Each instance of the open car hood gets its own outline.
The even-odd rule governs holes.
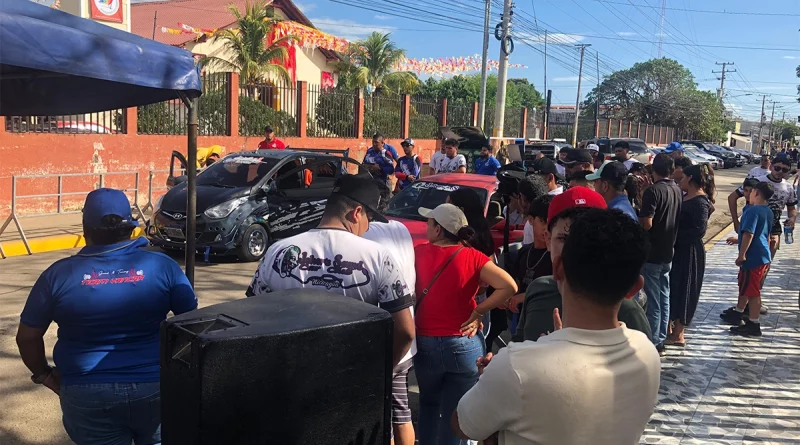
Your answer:
[[[446,126],[440,127],[439,131],[443,138],[452,138],[458,140],[460,144],[458,149],[473,150],[478,150],[489,142],[481,128],[473,126]]]

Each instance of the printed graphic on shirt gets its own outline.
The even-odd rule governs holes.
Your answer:
[[[106,270],[98,269],[92,269],[91,273],[83,275],[81,283],[82,286],[94,286],[112,284],[133,283],[142,281],[146,278],[143,270],[137,270],[135,266],[133,266],[129,269]]]
[[[290,245],[278,253],[272,265],[273,270],[278,273],[281,278],[289,277],[301,283],[324,287],[329,290],[333,288],[346,289],[368,285],[371,280],[370,273],[365,266],[363,261],[353,262],[344,260],[341,254],[335,255],[333,259],[323,258],[317,258],[312,254],[310,255],[294,245]],[[293,273],[297,269],[314,273],[321,271],[324,267],[324,272],[318,275],[309,274],[305,280]],[[349,284],[344,284],[344,280],[335,275],[346,276],[351,276],[355,279]],[[387,267],[386,261],[383,267]],[[387,265],[392,268],[391,264]]]
[[[457,155],[452,158],[445,156],[440,161],[437,169],[437,173],[450,173],[457,172],[460,167],[466,167],[466,158],[462,155]]]

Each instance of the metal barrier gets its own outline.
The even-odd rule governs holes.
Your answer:
[[[139,207],[139,172],[109,172],[107,173],[89,173],[44,175],[12,176],[11,192],[11,213],[0,228],[1,236],[13,221],[29,255],[32,253],[28,240],[20,221],[21,218],[48,216],[80,213],[80,210],[72,211],[64,211],[63,206],[64,198],[70,196],[86,195],[92,191],[63,192],[63,179],[70,177],[99,177],[98,188],[104,188],[105,176],[134,175],[134,187],[121,189],[124,192],[134,192],[132,210],[137,211],[136,218],[145,221],[143,210]],[[47,178],[57,178],[57,193],[26,195],[17,195],[17,179],[45,179]],[[35,199],[37,198],[57,198],[57,211],[48,213],[25,215],[17,215],[17,199]],[[0,258],[7,258],[0,242]]]
[[[166,191],[170,188],[165,182],[165,185],[155,186],[153,184],[153,180],[156,173],[170,173],[170,169],[164,169],[162,170],[150,170],[148,174],[148,195],[147,197],[148,201],[142,209],[143,212],[145,212],[154,210],[153,196],[153,192],[162,190]]]

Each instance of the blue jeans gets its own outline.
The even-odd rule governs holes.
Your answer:
[[[62,385],[60,396],[64,427],[72,441],[79,445],[130,445],[132,441],[137,445],[157,445],[161,444],[160,391],[159,382],[146,383],[116,383],[73,385]]]
[[[461,397],[476,384],[479,377],[476,362],[478,358],[484,355],[484,343],[483,334],[479,332],[474,338],[460,337],[432,337],[420,336],[416,337],[417,353],[414,357],[414,365],[420,393],[420,406],[418,428],[418,437],[419,445],[458,445],[462,441],[453,434],[450,425],[451,417]]]
[[[656,345],[663,344],[667,337],[669,323],[670,309],[670,285],[669,276],[671,268],[671,263],[661,264],[645,263],[641,272],[644,279],[644,289],[647,296],[647,303],[646,310],[647,316],[651,329],[652,336],[651,341]]]

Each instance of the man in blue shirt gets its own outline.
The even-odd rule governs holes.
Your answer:
[[[398,158],[396,152],[392,153],[387,149],[388,145],[384,141],[384,137],[377,133],[372,140],[373,145],[367,151],[363,160],[363,163],[373,177],[375,179],[385,184],[388,184],[388,177],[394,173],[395,169],[394,160]]]
[[[175,261],[163,254],[143,250],[149,244],[145,238],[130,239],[137,221],[132,218],[130,203],[122,191],[104,188],[88,193],[83,210],[83,229],[87,246],[75,255],[54,263],[38,279],[32,288],[21,316],[16,339],[22,360],[32,373],[32,381],[47,387],[60,396],[64,426],[72,441],[79,444],[123,443],[154,444],[161,443],[159,375],[160,369],[159,328],[169,312],[179,314],[196,309],[197,299],[189,282]],[[53,320],[58,324],[58,339],[53,352],[55,367],[48,365],[43,338]]]
[[[495,176],[501,165],[499,161],[491,154],[491,149],[488,145],[481,148],[480,156],[474,161],[474,172],[481,175]]]
[[[625,192],[625,186],[628,176],[627,169],[623,163],[616,161],[605,161],[597,171],[585,177],[588,181],[594,181],[594,188],[605,200],[609,209],[616,209],[621,211],[639,223],[638,216],[632,206]]]
[[[397,179],[397,189],[401,190],[407,187],[413,182],[419,178],[421,171],[422,163],[418,156],[414,153],[414,139],[408,138],[400,143],[405,155],[399,158],[395,170],[395,175]]]

